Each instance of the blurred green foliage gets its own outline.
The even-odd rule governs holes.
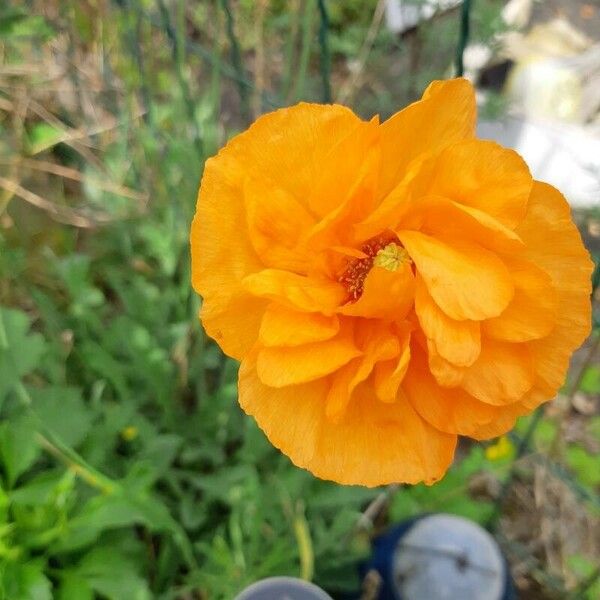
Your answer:
[[[107,1],[11,3],[0,7],[0,176],[48,202],[36,207],[16,188],[0,188],[0,600],[142,600],[147,598],[231,600],[240,589],[259,578],[280,573],[311,578],[332,591],[356,589],[355,562],[368,551],[368,538],[356,529],[362,509],[382,491],[345,487],[318,480],[296,467],[270,445],[252,420],[243,415],[236,402],[236,365],[205,338],[196,317],[200,300],[191,292],[188,232],[203,162],[246,123],[239,91],[245,89],[255,113],[294,101],[319,98],[317,12],[314,1],[272,2],[259,29],[253,24],[257,2],[231,2],[235,39],[227,29],[223,2],[129,0]],[[453,15],[401,40],[379,26],[366,58],[369,67],[349,97],[359,112],[388,114],[415,97],[432,78],[446,75],[458,31]],[[471,483],[483,473],[501,481],[511,468],[512,456],[489,459],[481,446],[472,446],[443,481],[432,487],[416,486],[393,495],[389,517],[398,520],[425,511],[447,510],[486,524],[495,509],[491,498],[473,490]],[[377,1],[329,2],[335,85],[344,64],[360,56]],[[565,460],[583,488],[598,491],[600,475],[590,449],[573,445]],[[276,57],[264,67],[271,84],[261,87],[246,66],[237,69],[230,60],[233,41],[249,63],[256,58],[257,44]],[[477,39],[488,39],[500,29],[498,0],[480,1],[473,16]],[[534,445],[543,451],[556,435],[556,424],[545,419],[536,433]],[[594,571],[587,556],[574,556],[572,570],[582,582]],[[589,368],[582,386],[598,394],[600,378]],[[589,424],[591,435],[600,437],[597,419]]]

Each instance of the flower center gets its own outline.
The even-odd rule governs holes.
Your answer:
[[[376,266],[391,271],[397,271],[401,265],[413,263],[408,253],[395,236],[382,235],[371,239],[361,246],[361,250],[366,256],[362,258],[353,259],[348,262],[342,274],[338,277],[338,281],[345,287],[348,293],[346,303],[355,303],[361,296],[364,289],[364,282],[372,267]]]
[[[389,271],[395,271],[403,264],[412,262],[405,248],[392,242],[378,251],[373,261],[373,265],[383,268]]]

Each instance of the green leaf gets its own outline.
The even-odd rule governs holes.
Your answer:
[[[82,343],[79,349],[83,359],[89,369],[96,372],[100,376],[108,380],[113,386],[119,396],[123,399],[128,399],[130,396],[130,391],[127,385],[126,370],[123,364],[116,359],[100,345],[95,342],[89,340]]]
[[[56,550],[61,552],[70,551],[83,547],[97,540],[101,533],[108,530],[133,526],[137,524],[145,524],[145,520],[131,501],[120,495],[104,495],[91,498],[77,515],[71,519],[66,535],[61,539]]]
[[[92,415],[82,399],[80,390],[76,388],[55,386],[42,389],[36,389],[31,391],[35,413],[46,427],[64,443],[69,446],[76,447],[84,440],[92,425]]]
[[[594,561],[582,554],[575,554],[567,558],[567,564],[577,577],[582,580],[590,577],[597,567],[596,563]]]
[[[40,453],[41,449],[35,438],[36,430],[36,421],[31,415],[22,415],[0,424],[0,454],[6,473],[9,487],[13,487],[18,477],[32,465]]]
[[[390,507],[390,517],[392,521],[401,521],[419,514],[422,510],[419,500],[412,494],[406,493],[402,490],[394,495]]]
[[[594,486],[600,485],[600,463],[597,456],[592,455],[580,446],[569,446],[566,451],[567,463],[575,473],[577,478],[583,485]]]
[[[492,462],[486,461],[483,448],[478,445],[472,447],[468,455],[460,462],[451,468],[443,479],[430,487],[422,484],[400,490],[394,497],[391,504],[391,515],[393,520],[399,520],[425,512],[445,512],[466,517],[482,524],[486,522],[491,514],[493,507],[491,502],[472,498],[469,491],[468,482],[471,477],[484,469],[489,470],[497,468]]]
[[[94,600],[94,593],[92,588],[85,578],[84,578],[79,575],[69,573],[63,576],[58,592],[58,596],[57,600]]]
[[[381,489],[372,489],[356,486],[341,486],[327,482],[322,482],[318,481],[309,499],[310,506],[312,510],[325,511],[338,511],[340,506],[354,506],[358,507],[367,503],[376,497],[381,491]]]
[[[11,501],[10,497],[0,484],[0,523],[4,524],[8,523],[9,513],[9,509]],[[0,538],[3,536],[0,534]]]
[[[40,561],[34,561],[22,564],[13,564],[8,568],[0,570],[0,589],[5,595],[1,597],[10,600],[53,600],[52,589],[51,583],[44,573],[44,564]]]
[[[147,492],[140,492],[127,495],[119,493],[94,497],[88,501],[81,512],[72,519],[69,525],[69,533],[60,541],[59,551],[67,551],[84,546],[96,540],[103,531],[138,525],[143,525],[153,532],[167,532],[171,534],[187,562],[193,561],[193,554],[190,543],[181,527],[173,518],[166,507],[158,497]],[[125,481],[122,487],[130,489]],[[134,491],[136,483],[131,483]]]
[[[56,268],[58,275],[64,283],[73,301],[73,305],[72,310],[79,312],[85,308],[98,308],[104,301],[104,297],[102,293],[98,288],[94,287],[91,278],[91,260],[89,256],[81,254],[73,254],[63,258],[57,263]]]
[[[543,419],[538,423],[533,436],[536,448],[539,450],[547,451],[555,439],[557,430],[557,425],[555,421]]]
[[[58,143],[61,142],[64,136],[64,131],[53,126],[45,122],[41,122],[35,124],[30,130],[28,136],[28,149],[30,155],[36,155],[54,146]]]
[[[93,590],[111,600],[148,600],[151,596],[146,583],[139,575],[136,562],[129,557],[120,553],[118,549],[113,547],[97,547],[86,554],[80,563],[76,571],[78,576],[86,581]]]
[[[11,38],[28,37],[40,37],[45,40],[51,38],[55,32],[49,25],[41,15],[29,15],[25,10],[10,8],[4,9],[0,12],[0,39],[10,40]]]
[[[20,380],[23,376],[31,372],[37,367],[46,347],[42,336],[36,333],[32,334],[28,333],[30,326],[29,318],[23,312],[4,308],[0,308],[0,318],[4,327],[5,341],[0,334],[0,405],[7,394]]]
[[[589,433],[596,439],[600,442],[600,416],[595,416],[590,419],[586,428]]]
[[[600,393],[600,368],[595,365],[589,365],[585,370],[580,384],[579,389],[584,392],[590,394],[596,394]]]
[[[17,488],[10,492],[10,500],[12,504],[20,506],[41,506],[46,505],[51,494],[61,482],[66,474],[62,465],[60,469],[49,471],[44,471],[29,481],[24,485]]]
[[[180,436],[173,434],[164,434],[160,435],[156,435],[147,441],[143,451],[138,458],[147,461],[151,464],[156,477],[163,473],[167,470],[174,460],[178,450],[181,446],[183,440]]]
[[[84,508],[71,522],[71,526],[90,525],[97,529],[99,532],[103,530],[145,523],[145,519],[133,502],[127,498],[119,495],[111,495],[109,496],[97,496],[88,501]]]

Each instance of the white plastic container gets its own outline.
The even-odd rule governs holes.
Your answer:
[[[272,577],[255,583],[244,590],[237,596],[235,600],[331,600],[333,599],[320,588],[313,584],[299,579],[288,577]]]

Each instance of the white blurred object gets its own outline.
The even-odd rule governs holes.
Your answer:
[[[532,14],[534,0],[509,0],[502,10],[502,18],[507,25],[521,29],[523,28],[528,24]]]
[[[565,121],[577,121],[582,97],[582,82],[577,72],[559,60],[551,59],[532,59],[528,62],[519,63],[511,73],[508,82],[508,91],[510,99],[527,115],[539,117],[553,118]]]
[[[388,29],[394,33],[402,33],[414,27],[423,21],[429,19],[439,12],[443,12],[457,6],[462,3],[462,0],[426,0],[418,3],[408,0],[386,0],[385,10],[386,22]]]
[[[467,46],[464,51],[463,56],[464,76],[472,82],[476,81],[478,73],[488,64],[493,55],[492,49],[487,45],[479,43],[475,43]]]
[[[478,136],[485,139],[492,139],[505,146],[515,149],[524,159],[528,165],[534,178],[551,184],[559,189],[573,206],[600,206],[600,130],[579,125],[548,121],[540,119],[507,117],[501,121],[490,122],[481,121],[478,126]]]
[[[425,517],[418,521],[399,542],[394,556],[393,581],[398,583],[397,595],[406,600],[468,600],[500,600],[503,595],[506,577],[504,560],[497,544],[491,535],[477,524],[458,516],[445,514],[438,514]]]
[[[506,35],[503,40],[503,55],[516,62],[507,81],[507,94],[513,104],[529,117],[554,119],[562,121],[583,123],[592,120],[600,106],[600,44],[593,45],[592,41],[561,17],[549,22],[537,25],[526,35],[513,32]]]
[[[531,55],[543,57],[549,56],[560,57],[575,56],[591,47],[593,43],[591,39],[572,25],[569,21],[560,16],[549,21],[535,25],[525,34],[518,32],[509,32],[504,35],[504,51],[509,57],[516,61],[526,56]]]
[[[234,600],[333,600],[324,590],[309,582],[290,577],[271,577],[257,582],[244,589]]]
[[[550,118],[567,121],[584,123],[593,120],[600,107],[600,43],[577,55],[560,58],[531,55],[517,64],[510,75],[507,84],[508,95],[527,115]]]

